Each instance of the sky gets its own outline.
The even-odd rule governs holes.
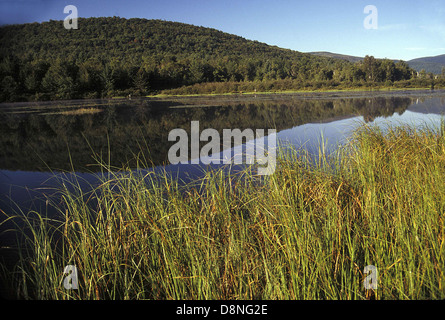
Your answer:
[[[204,0],[126,0],[122,1],[112,0],[0,0],[0,24],[8,24],[42,22],[52,20],[64,20],[68,14],[64,13],[64,6],[73,5],[77,7],[79,17],[111,17],[158,19],[187,23],[198,26],[209,27],[257,41],[302,52],[325,51],[362,57],[372,55],[377,58],[401,59],[407,61],[415,58],[445,54],[445,0],[311,0],[307,1],[295,0],[230,0],[226,1]],[[364,21],[372,12],[364,13],[366,5],[373,5],[377,10],[376,29],[365,28]],[[82,27],[79,22],[78,28],[80,32]]]

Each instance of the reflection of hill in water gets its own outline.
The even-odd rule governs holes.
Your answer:
[[[190,121],[199,119],[201,131],[206,128],[218,129],[222,137],[222,129],[247,129],[269,129],[274,128],[278,131],[311,122],[321,122],[342,117],[362,115],[368,122],[379,116],[392,116],[395,112],[402,114],[412,102],[412,98],[401,97],[345,98],[331,98],[303,99],[277,96],[273,99],[258,96],[240,99],[228,98],[196,98],[163,100],[157,99],[147,99],[101,104],[97,101],[83,102],[79,105],[64,104],[64,106],[39,104],[22,104],[18,107],[2,106],[0,117],[0,147],[2,151],[0,158],[0,169],[19,170],[47,170],[44,163],[53,169],[70,170],[72,160],[76,170],[82,171],[83,166],[94,163],[91,149],[108,162],[108,143],[111,154],[111,164],[120,167],[126,163],[131,167],[135,166],[134,155],[142,150],[144,156],[156,165],[167,163],[167,153],[173,142],[168,142],[168,134],[172,129],[183,128],[190,132]],[[80,109],[84,109],[79,112],[71,112]],[[92,108],[94,113],[87,112]]]
[[[433,114],[444,115],[445,113],[445,97],[438,97],[429,99],[422,98],[414,99],[413,104],[407,109],[410,111],[425,114]]]

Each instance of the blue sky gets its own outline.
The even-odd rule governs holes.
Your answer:
[[[318,51],[327,51],[357,56],[372,55],[378,58],[387,58],[408,60],[419,57],[445,54],[445,0],[312,0],[308,1],[292,0],[232,0],[226,1],[204,0],[149,0],[145,1],[131,0],[120,1],[110,0],[105,1],[87,0],[0,0],[0,24],[5,24],[62,20],[68,15],[63,13],[65,5],[75,5],[78,9],[79,17],[91,17],[118,16],[128,18],[134,17],[175,21],[213,28],[254,40],[303,52]],[[374,5],[378,10],[378,29],[366,29],[362,24],[367,15],[363,12],[366,5]]]

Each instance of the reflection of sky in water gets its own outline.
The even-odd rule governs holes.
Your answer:
[[[316,152],[323,141],[332,148],[344,141],[344,139],[350,132],[363,118],[361,117],[356,117],[327,123],[310,123],[279,132],[277,136],[281,144],[294,146],[297,148],[303,147],[311,152]]]
[[[365,124],[364,116],[359,116],[346,119],[323,123],[310,123],[283,130],[277,133],[277,140],[278,145],[284,148],[288,147],[307,150],[312,156],[316,158],[322,144],[327,153],[335,151],[338,145],[345,143],[354,129]],[[390,117],[377,117],[370,123],[366,125],[376,125],[383,129],[390,125],[399,125],[426,126],[432,128],[440,126],[442,116],[437,114],[419,113],[406,110],[401,116],[397,112]],[[235,147],[231,149],[232,157],[237,154],[243,154],[243,164],[246,160],[246,153],[255,154],[257,139],[249,142],[242,146]],[[193,165],[182,166],[184,168],[178,170],[183,174],[191,169]],[[225,159],[223,151],[218,156],[212,155],[212,158]],[[264,146],[264,150],[268,151],[267,137],[263,140]],[[166,170],[171,170],[172,167],[177,167],[169,165]],[[208,159],[208,156],[200,159]],[[220,166],[211,165],[215,168]],[[204,169],[207,166],[201,165]],[[235,158],[231,158],[233,163]]]
[[[320,145],[324,141],[327,151],[332,151],[340,144],[344,143],[353,130],[361,125],[365,124],[364,118],[361,116],[327,123],[309,123],[289,129],[280,131],[277,136],[281,144],[294,146],[297,148],[303,147],[312,153],[317,153]],[[376,125],[383,129],[390,125],[410,125],[418,127],[425,126],[433,128],[439,128],[443,116],[435,114],[423,114],[410,111],[406,111],[401,115],[396,113],[390,117],[378,117],[371,123],[367,125]]]
[[[310,123],[283,130],[277,133],[278,143],[282,145],[291,145],[297,148],[303,147],[307,149],[311,154],[316,155],[322,141],[325,142],[326,150],[329,152],[334,150],[338,144],[344,143],[353,129],[365,123],[363,116],[348,118],[326,123]],[[46,182],[46,186],[55,186],[55,180],[49,180],[54,174],[47,172],[32,172],[20,171],[0,170],[0,195],[3,201],[0,201],[0,208],[6,209],[4,200],[7,198],[23,204],[27,204],[30,198],[33,198],[39,193],[33,190],[41,187],[42,182]],[[428,110],[423,109],[418,112],[407,110],[401,115],[396,113],[391,116],[386,118],[380,117],[375,118],[371,125],[377,125],[383,128],[389,125],[407,125],[435,127],[440,125],[442,116],[436,113],[428,113]],[[169,172],[174,176],[186,180],[193,179],[201,176],[205,166],[190,165],[171,165],[164,167],[156,167],[148,170]],[[77,175],[86,183],[94,181],[95,177],[90,174],[85,173]],[[443,108],[443,105],[438,104],[439,108]],[[40,202],[40,206],[44,205],[45,202]],[[255,145],[251,141],[250,146]]]
[[[395,113],[392,117],[388,118],[376,118],[373,123],[381,127],[384,127],[388,125],[412,125],[417,127],[425,125],[430,126],[435,126],[435,127],[439,126],[443,117],[442,115],[434,114],[426,114],[414,112],[407,110],[401,115]]]

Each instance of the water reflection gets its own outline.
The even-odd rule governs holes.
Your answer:
[[[136,165],[136,159],[144,159],[146,166],[168,165],[167,153],[173,142],[168,142],[168,134],[172,129],[182,128],[190,132],[190,120],[199,121],[201,129],[213,128],[222,133],[223,128],[256,129],[274,129],[278,132],[314,122],[332,122],[359,116],[368,122],[378,117],[389,117],[396,113],[402,115],[410,106],[415,104],[418,98],[400,96],[350,97],[309,97],[276,95],[272,97],[212,98],[195,98],[162,100],[158,99],[146,99],[127,101],[89,101],[82,104],[21,104],[17,106],[5,105],[0,114],[0,169],[5,170],[46,171],[50,168],[56,170],[95,171],[94,166],[97,162],[95,156],[116,167],[126,166],[133,169]]]
[[[299,147],[303,146],[311,151],[316,152],[322,139],[329,141],[328,148],[334,149],[338,143],[342,143],[356,125],[365,122],[383,124],[388,121],[410,122],[414,124],[419,121],[438,121],[445,110],[445,91],[434,92],[313,94],[201,97],[158,99],[151,98],[135,100],[101,100],[4,104],[0,105],[0,209],[6,197],[24,203],[23,198],[33,198],[35,189],[39,188],[53,176],[52,171],[74,170],[88,182],[95,178],[87,172],[98,172],[97,158],[117,168],[135,168],[138,161],[143,160],[143,166],[168,171],[183,178],[188,175],[191,179],[200,175],[202,170],[195,165],[169,166],[167,155],[172,142],[168,142],[168,133],[174,128],[184,128],[190,135],[190,121],[199,121],[201,130],[212,128],[218,130],[222,138],[222,129],[277,129],[279,141]]]

